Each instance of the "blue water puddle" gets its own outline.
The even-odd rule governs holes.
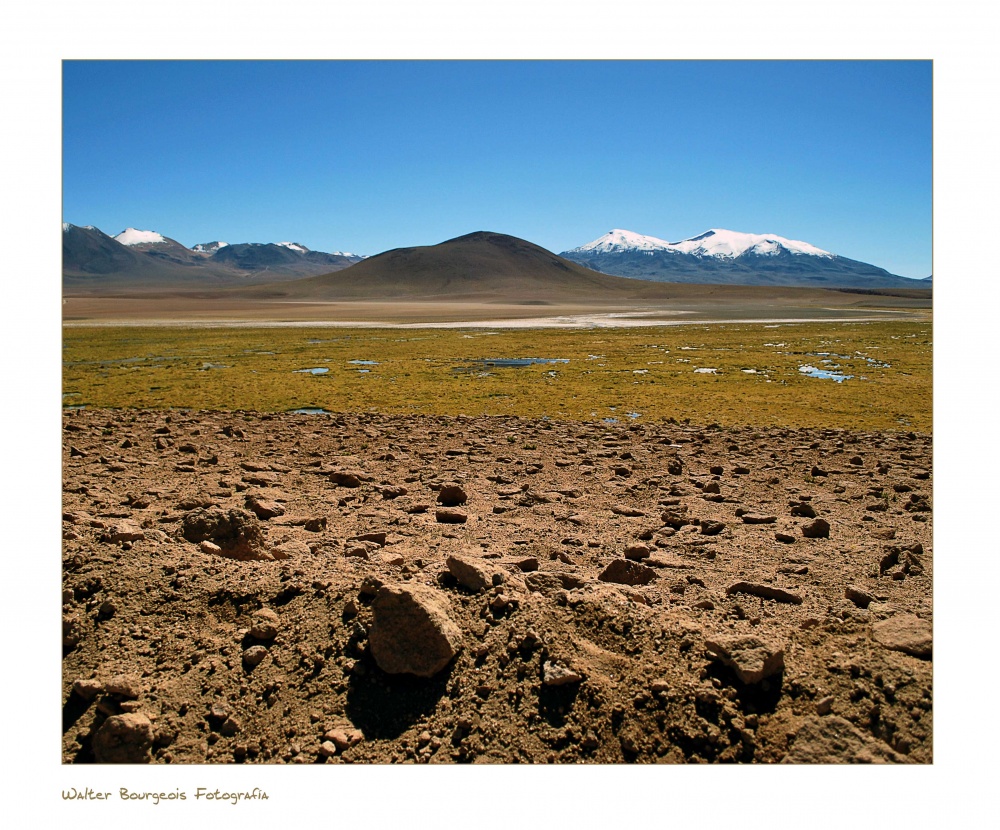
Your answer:
[[[483,366],[502,368],[515,368],[538,364],[542,365],[557,364],[568,364],[570,359],[529,358],[515,359],[498,358],[494,359],[484,359],[473,361]]]
[[[379,362],[371,360],[351,360],[347,363],[354,365],[363,365],[370,366],[379,365]]]
[[[627,414],[626,412],[626,417],[633,420],[642,417],[641,413],[635,412],[628,412]]]
[[[478,377],[487,377],[492,373],[482,371],[483,369],[506,368],[521,368],[533,365],[569,364],[570,359],[542,358],[492,358],[490,359],[474,359],[470,361],[471,365],[453,367],[452,371],[458,373],[471,373]],[[557,372],[551,371],[546,374],[551,377],[557,377]]]
[[[846,375],[842,373],[823,369],[808,365],[799,366],[799,372],[809,377],[824,379],[831,379],[838,383],[854,377],[853,375]]]
[[[324,374],[329,372],[329,368],[321,367],[314,368],[310,368],[297,370],[293,370],[293,373],[307,373],[311,374],[316,375]]]
[[[329,414],[327,410],[317,407],[306,407],[290,410],[290,414],[302,414],[306,415]]]

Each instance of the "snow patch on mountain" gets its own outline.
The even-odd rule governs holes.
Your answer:
[[[213,253],[224,247],[230,246],[228,242],[220,241],[208,243],[199,243],[192,248],[193,251],[201,253]]]
[[[805,242],[789,239],[772,234],[755,234],[738,232],[722,229],[711,229],[703,234],[675,243],[670,243],[670,248],[682,253],[720,258],[734,258],[749,253],[765,256],[775,256],[783,249],[795,254],[803,254],[826,257],[834,257],[831,253]]]
[[[128,228],[113,238],[124,245],[129,246],[150,243],[160,243],[167,242],[165,238],[157,232],[132,228]]]
[[[572,249],[570,253],[626,253],[633,252],[648,253],[664,251],[724,259],[734,258],[750,253],[762,256],[776,256],[784,249],[791,253],[825,257],[833,257],[834,255],[808,243],[771,234],[751,234],[716,228],[694,237],[678,242],[672,242],[622,229],[615,229],[588,244]]]
[[[645,236],[631,231],[620,229],[614,229],[595,240],[572,250],[572,252],[615,253],[630,251],[644,251],[667,250],[672,244],[664,240],[649,236]]]
[[[306,253],[308,249],[295,243],[284,241],[274,244],[302,253]]]

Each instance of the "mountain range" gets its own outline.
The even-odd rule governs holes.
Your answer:
[[[244,303],[333,303],[371,300],[403,304],[420,301],[442,304],[464,304],[620,308],[670,305],[679,315],[711,305],[714,313],[732,317],[744,316],[748,307],[765,308],[776,314],[779,308],[878,304],[886,300],[846,300],[844,295],[824,288],[670,283],[626,278],[595,272],[525,240],[496,232],[478,231],[433,245],[392,249],[334,273],[278,283],[255,285],[214,293],[216,297]],[[898,289],[867,289],[860,293],[907,295],[905,302],[924,308],[931,292],[926,287],[921,291],[903,292]]]
[[[875,266],[842,257],[807,243],[771,234],[753,234],[717,229],[674,243],[619,228],[558,256],[532,243],[502,234],[480,231],[430,246],[393,249],[371,257],[337,251],[327,254],[294,242],[232,244],[217,240],[188,247],[157,232],[128,228],[112,238],[95,227],[63,224],[63,284],[66,291],[82,294],[134,291],[192,290],[261,286],[260,296],[328,294],[331,289],[339,296],[372,299],[489,295],[519,298],[530,283],[534,292],[553,297],[563,286],[572,293],[594,294],[608,277],[631,279],[633,292],[642,290],[634,281],[751,286],[836,288],[860,290],[930,289],[931,281],[899,277]],[[293,282],[300,283],[295,290],[265,287]],[[621,293],[621,285],[604,287],[613,294]]]
[[[807,243],[771,234],[753,234],[720,229],[711,229],[697,236],[674,243],[622,229],[614,229],[590,243],[563,252],[559,255],[591,269],[618,276],[663,282],[820,287],[831,288],[926,288],[929,283],[892,274],[881,268],[834,254]]]
[[[639,281],[605,275],[564,259],[528,241],[511,236],[487,231],[479,231],[433,245],[391,249],[338,272],[274,285],[261,285],[244,292],[263,299],[330,300],[413,300],[510,302],[524,304],[540,303],[579,298],[621,298],[626,295],[639,296],[655,286]]]
[[[158,232],[128,228],[112,238],[94,226],[79,226],[63,223],[63,288],[84,292],[95,291],[217,287],[289,280],[337,271],[361,261],[363,256],[341,252],[329,253],[309,250],[306,246],[292,242],[231,244],[219,241],[197,244],[192,249]]]

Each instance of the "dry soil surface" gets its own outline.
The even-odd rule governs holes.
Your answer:
[[[927,435],[810,430],[724,429],[686,424],[564,423],[515,419],[77,410],[64,416],[63,591],[63,758],[65,762],[201,763],[718,762],[930,762],[932,758],[931,438]]]

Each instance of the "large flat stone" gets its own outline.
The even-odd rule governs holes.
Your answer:
[[[886,648],[907,653],[921,658],[930,658],[932,654],[932,627],[929,622],[911,614],[899,614],[876,623],[872,627],[873,638]]]

